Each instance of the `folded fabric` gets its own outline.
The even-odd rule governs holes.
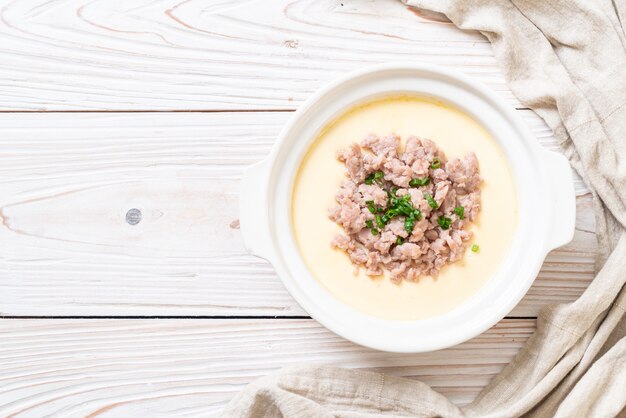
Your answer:
[[[443,14],[460,28],[480,31],[490,42],[512,90],[519,100],[543,118],[553,131],[564,152],[593,194],[596,212],[596,226],[599,248],[596,277],[581,297],[573,303],[545,307],[539,315],[536,331],[513,361],[490,383],[470,405],[459,408],[421,382],[359,371],[319,367],[287,369],[251,384],[229,404],[224,413],[228,417],[373,417],[377,416],[506,417],[528,416],[547,417],[612,417],[626,412],[626,210],[626,0],[404,0],[410,6]]]

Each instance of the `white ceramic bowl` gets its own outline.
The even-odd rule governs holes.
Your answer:
[[[248,168],[243,175],[240,203],[241,231],[248,251],[269,261],[290,293],[311,316],[332,331],[358,344],[381,350],[397,352],[421,352],[445,348],[465,341],[487,330],[513,309],[532,285],[547,252],[572,240],[575,221],[575,196],[570,167],[564,156],[543,149],[512,109],[485,86],[461,74],[439,67],[420,64],[400,63],[374,66],[350,74],[331,83],[314,94],[296,111],[282,131],[267,159]],[[446,102],[466,112],[486,128],[504,151],[513,173],[518,195],[518,223],[511,247],[499,269],[478,292],[452,311],[432,318],[408,321],[379,319],[357,311],[341,303],[324,289],[306,267],[299,253],[292,230],[291,203],[293,183],[301,160],[311,143],[326,124],[353,106],[378,98],[396,94],[413,94]]]

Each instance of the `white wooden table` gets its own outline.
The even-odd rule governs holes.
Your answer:
[[[193,416],[218,414],[225,403],[247,383],[283,366],[301,363],[321,363],[374,370],[423,380],[460,404],[467,403],[513,357],[533,331],[538,310],[547,303],[574,301],[592,279],[595,243],[591,196],[577,179],[577,230],[572,243],[550,254],[530,292],[505,320],[474,340],[448,350],[420,355],[395,355],[369,350],[342,340],[310,319],[286,292],[270,265],[245,253],[237,225],[239,179],[243,168],[265,157],[282,125],[309,94],[336,76],[368,64],[401,60],[436,63],[465,72],[490,86],[512,105],[546,147],[558,148],[545,123],[514,99],[497,67],[488,42],[478,33],[460,31],[448,23],[419,16],[395,0],[333,0],[211,1],[9,0],[0,2],[0,316],[0,416]],[[130,226],[126,215],[132,208],[141,211],[141,222]]]

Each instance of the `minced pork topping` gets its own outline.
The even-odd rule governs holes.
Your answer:
[[[343,228],[344,233],[334,237],[331,243],[333,247],[346,252],[355,266],[355,274],[363,267],[369,276],[378,276],[389,270],[392,281],[399,282],[403,280],[417,281],[421,275],[437,276],[442,266],[461,259],[473,235],[466,229],[476,218],[480,209],[480,178],[477,158],[473,152],[467,153],[463,159],[455,158],[448,160],[432,140],[409,136],[402,152],[400,136],[392,134],[383,138],[370,134],[359,144],[353,143],[346,149],[337,150],[337,159],[345,165],[347,178],[335,195],[336,204],[329,209],[329,218]],[[473,244],[472,251],[477,252],[478,246]]]

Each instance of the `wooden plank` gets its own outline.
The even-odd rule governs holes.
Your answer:
[[[239,178],[244,167],[265,157],[289,113],[275,112],[219,113],[162,113],[0,114],[0,242],[0,315],[306,315],[284,289],[269,263],[244,253],[240,232],[230,226],[237,219]],[[578,205],[577,229],[574,242],[550,254],[536,282],[522,303],[511,314],[517,316],[534,316],[545,303],[573,301],[592,279],[595,241],[591,199],[581,181],[577,181]],[[554,139],[541,120],[530,111],[520,111],[543,145],[554,148]],[[141,209],[143,219],[133,227],[124,220],[131,208]]]
[[[518,106],[497,66],[488,43],[478,32],[459,31],[452,24],[420,17],[396,0],[361,1],[353,0],[300,0],[215,2],[169,0],[134,3],[121,0],[104,2],[24,0],[0,3],[0,110],[46,111],[55,110],[293,109],[314,91],[335,77],[370,64],[397,61],[414,61],[438,64],[470,74],[494,89],[513,105]]]
[[[345,341],[311,320],[240,320],[0,320],[2,347],[0,354],[0,415],[14,417],[65,416],[204,416],[217,414],[230,399],[249,382],[285,366],[318,364],[371,370],[421,380],[459,404],[467,403],[510,361],[534,330],[534,320],[506,320],[471,341],[443,351],[419,354],[391,354],[367,349]]]

